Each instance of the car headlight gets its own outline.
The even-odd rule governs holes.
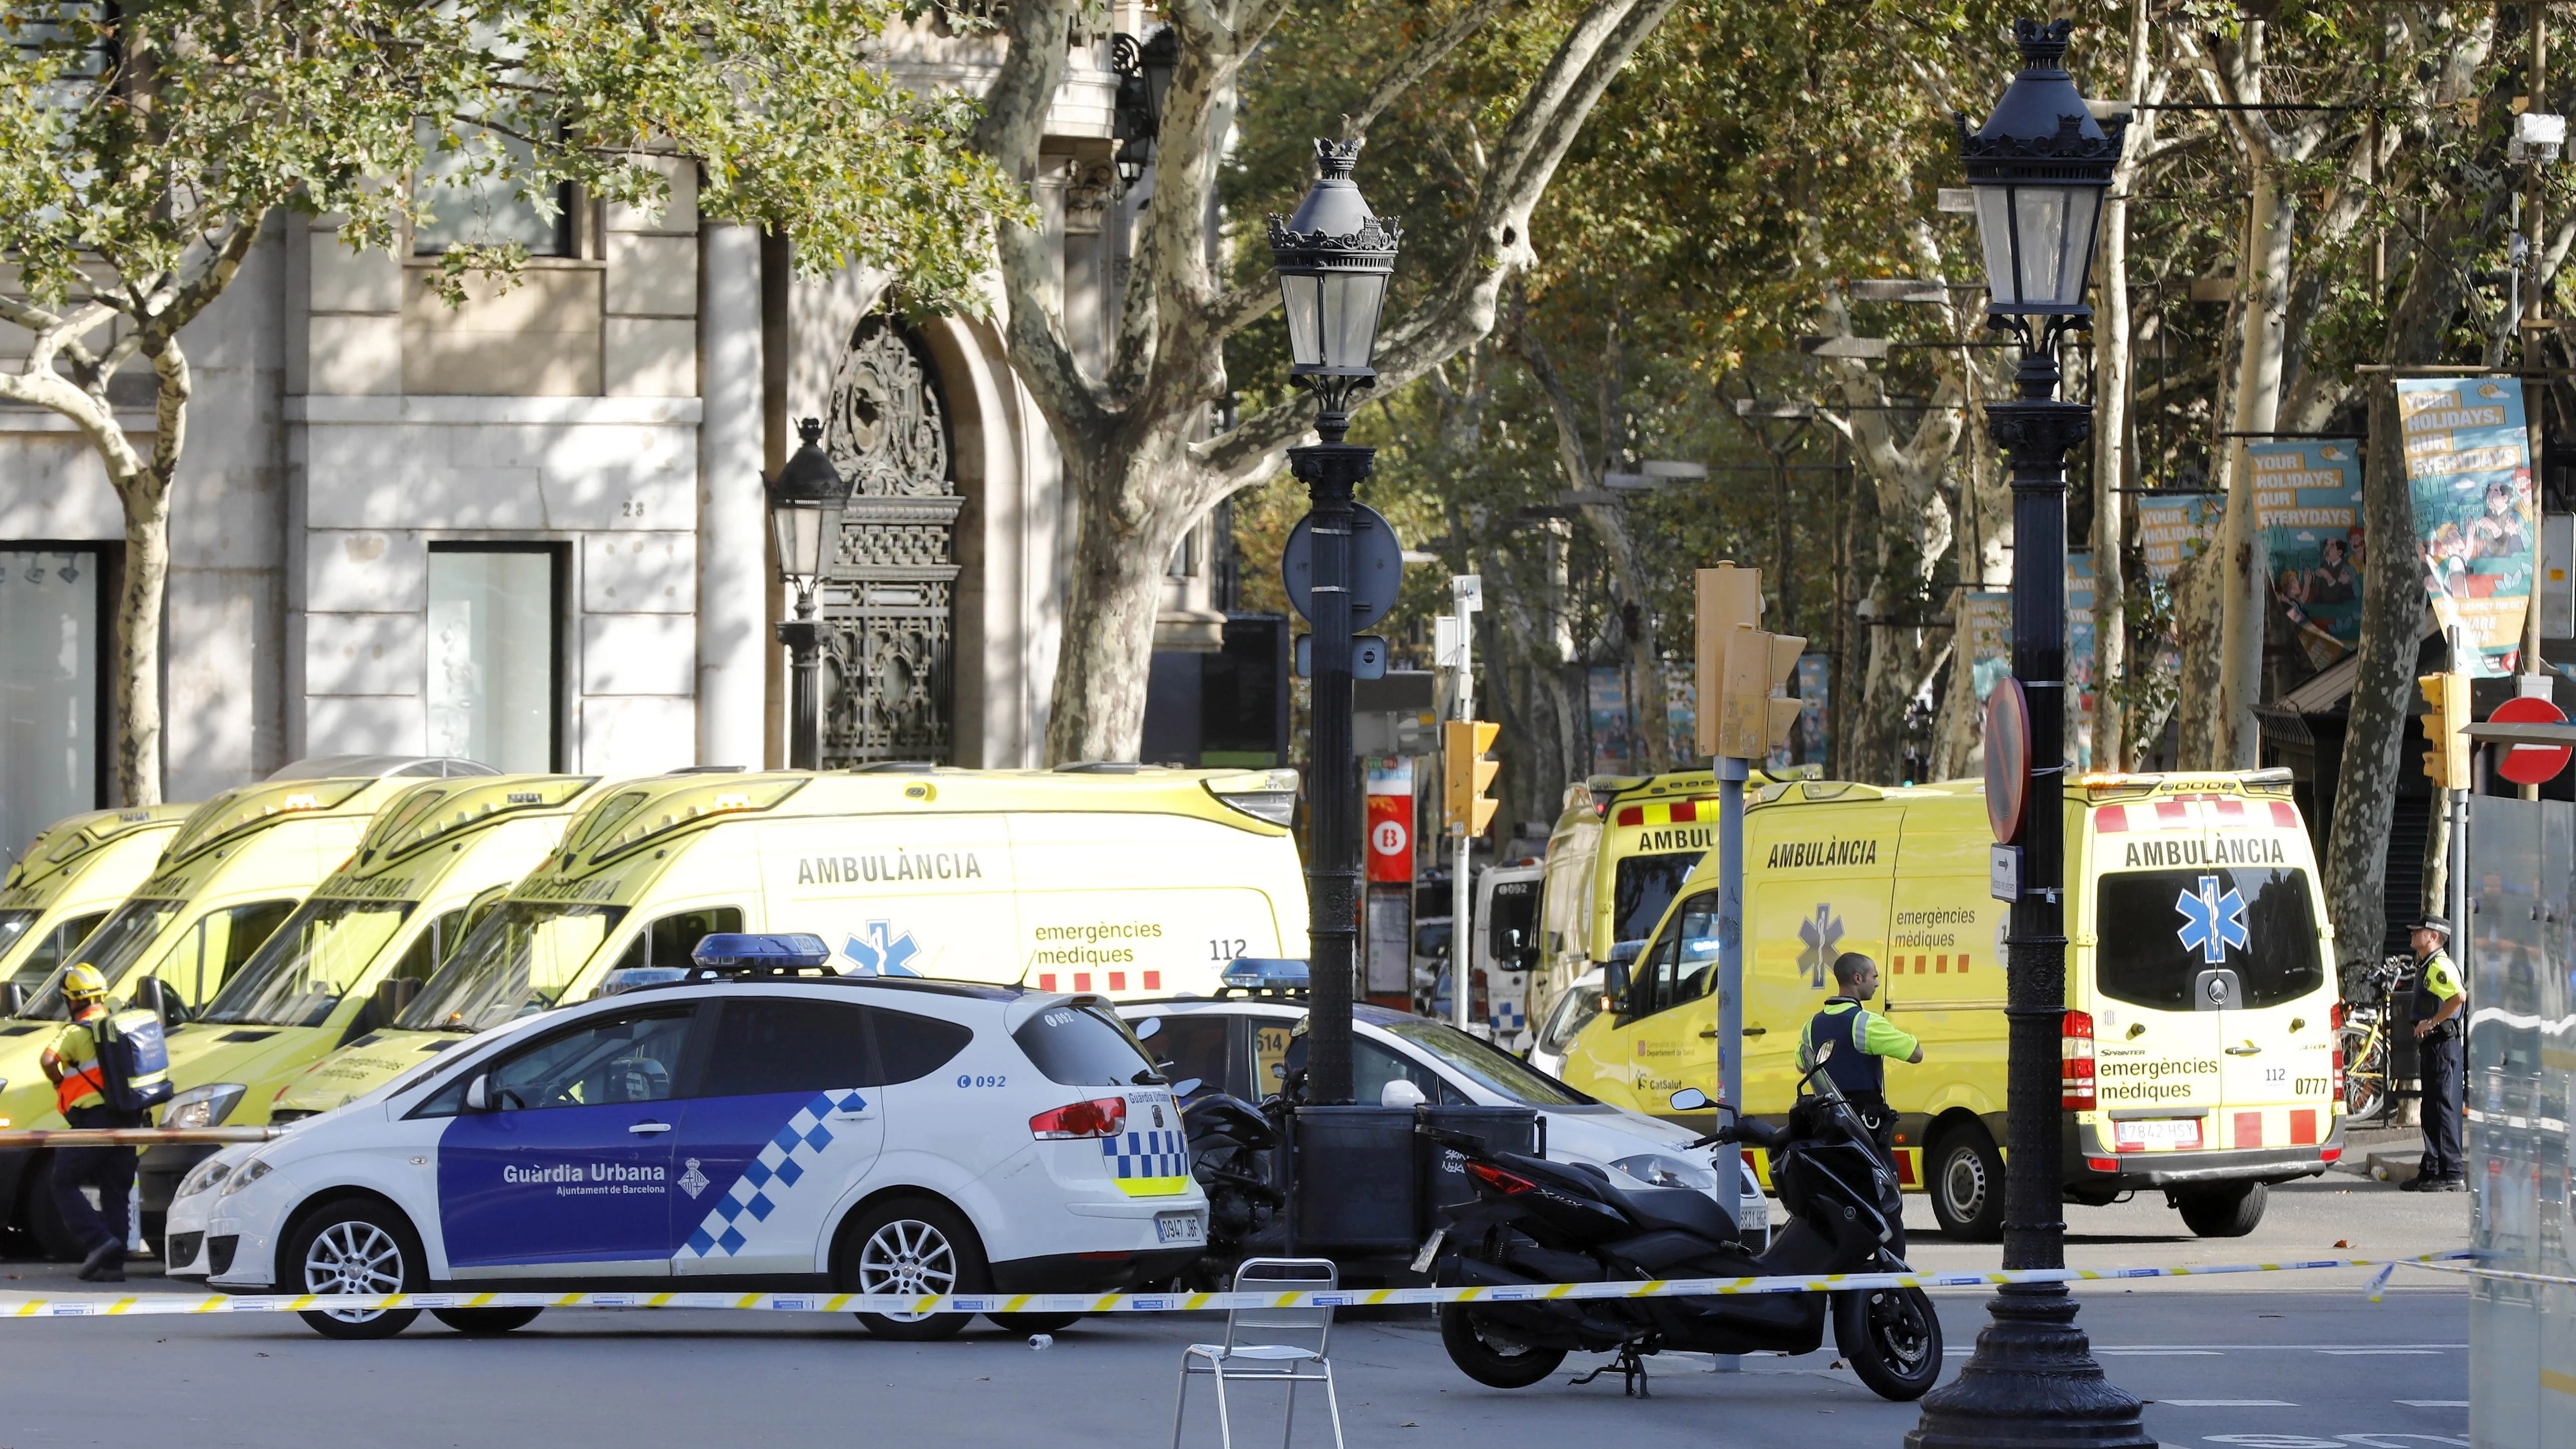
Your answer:
[[[246,1092],[246,1084],[216,1083],[189,1088],[173,1096],[166,1105],[160,1125],[165,1128],[208,1128],[222,1125]]]
[[[228,1197],[270,1174],[274,1169],[265,1159],[254,1157],[229,1176],[221,1188],[221,1195]]]
[[[185,1199],[199,1194],[224,1182],[232,1173],[232,1164],[218,1155],[201,1161],[183,1177],[175,1193],[175,1199]]]
[[[1708,1167],[1674,1156],[1646,1153],[1615,1160],[1609,1165],[1645,1185],[1660,1188],[1675,1188],[1714,1192],[1717,1185],[1715,1173]]]

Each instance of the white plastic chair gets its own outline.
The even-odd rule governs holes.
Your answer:
[[[1288,1396],[1281,1443],[1287,1449],[1293,1434],[1295,1392],[1300,1383],[1319,1382],[1325,1386],[1337,1449],[1344,1444],[1331,1367],[1326,1353],[1333,1316],[1332,1308],[1253,1307],[1230,1310],[1223,1344],[1192,1344],[1185,1350],[1175,1414],[1174,1449],[1180,1449],[1190,1378],[1205,1374],[1214,1380],[1222,1446],[1231,1449],[1231,1424],[1226,1392],[1228,1382],[1286,1383]],[[1238,1292],[1273,1290],[1284,1293],[1332,1290],[1338,1283],[1336,1265],[1322,1258],[1253,1258],[1240,1264],[1232,1287]],[[1269,1335],[1314,1333],[1314,1346],[1245,1340],[1247,1332]]]

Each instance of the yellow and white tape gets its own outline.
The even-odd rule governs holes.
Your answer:
[[[1268,1292],[898,1295],[819,1293],[631,1292],[436,1292],[369,1296],[176,1294],[0,1299],[0,1317],[30,1318],[463,1308],[700,1309],[827,1313],[1166,1313],[1255,1308],[1358,1307],[1794,1293],[1915,1287],[1932,1288],[2105,1281],[2426,1264],[2471,1256],[2461,1252],[2404,1259],[2347,1258],[2202,1267],[1901,1272],[1486,1286]]]

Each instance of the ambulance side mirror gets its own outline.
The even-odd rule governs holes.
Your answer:
[[[24,985],[14,981],[0,985],[0,1015],[13,1018],[22,1016],[27,1002],[27,991]]]
[[[487,1112],[492,1110],[488,1074],[478,1073],[468,1082],[462,1102],[467,1110],[475,1112]]]

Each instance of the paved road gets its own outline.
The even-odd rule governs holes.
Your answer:
[[[737,1314],[555,1312],[506,1340],[468,1340],[425,1321],[395,1341],[351,1344],[319,1340],[292,1317],[0,1321],[0,1445],[269,1446],[330,1441],[404,1448],[541,1442],[551,1449],[883,1443],[1044,1449],[1167,1444],[1179,1348],[1222,1331],[1215,1318],[1097,1318],[1064,1333],[1043,1353],[990,1328],[928,1347],[876,1342],[847,1319]],[[2082,1320],[2113,1379],[2149,1401],[2149,1431],[2184,1449],[2439,1449],[2467,1445],[2465,1295],[2453,1281],[2406,1274],[2376,1306],[2361,1294],[2362,1271],[2087,1286]],[[1481,1389],[1449,1365],[1426,1316],[1347,1322],[1335,1341],[1350,1443],[1432,1449],[1618,1441],[1638,1445],[1698,1443],[1813,1449],[1820,1431],[1855,1444],[1896,1445],[1916,1411],[1876,1399],[1825,1353],[1746,1359],[1741,1374],[1712,1374],[1708,1359],[1670,1354],[1658,1362],[1651,1400],[1624,1400],[1614,1377],[1576,1388],[1564,1376],[1519,1393]],[[2080,1265],[2171,1264],[2441,1251],[2465,1242],[2467,1197],[2423,1197],[2342,1175],[2277,1191],[2262,1229],[2234,1243],[2191,1239],[2160,1199],[2070,1212],[2070,1260]],[[1924,1267],[1993,1266],[1995,1249],[1939,1241],[1927,1217],[1909,1224]],[[1954,1368],[1984,1320],[1981,1292],[1938,1295]],[[61,1266],[11,1263],[0,1269],[0,1292],[58,1294],[82,1289]],[[1252,1400],[1241,1412],[1276,1432],[1276,1401]],[[1214,1443],[1213,1422],[1194,1411],[1190,1443]],[[183,1289],[139,1273],[128,1292]]]

